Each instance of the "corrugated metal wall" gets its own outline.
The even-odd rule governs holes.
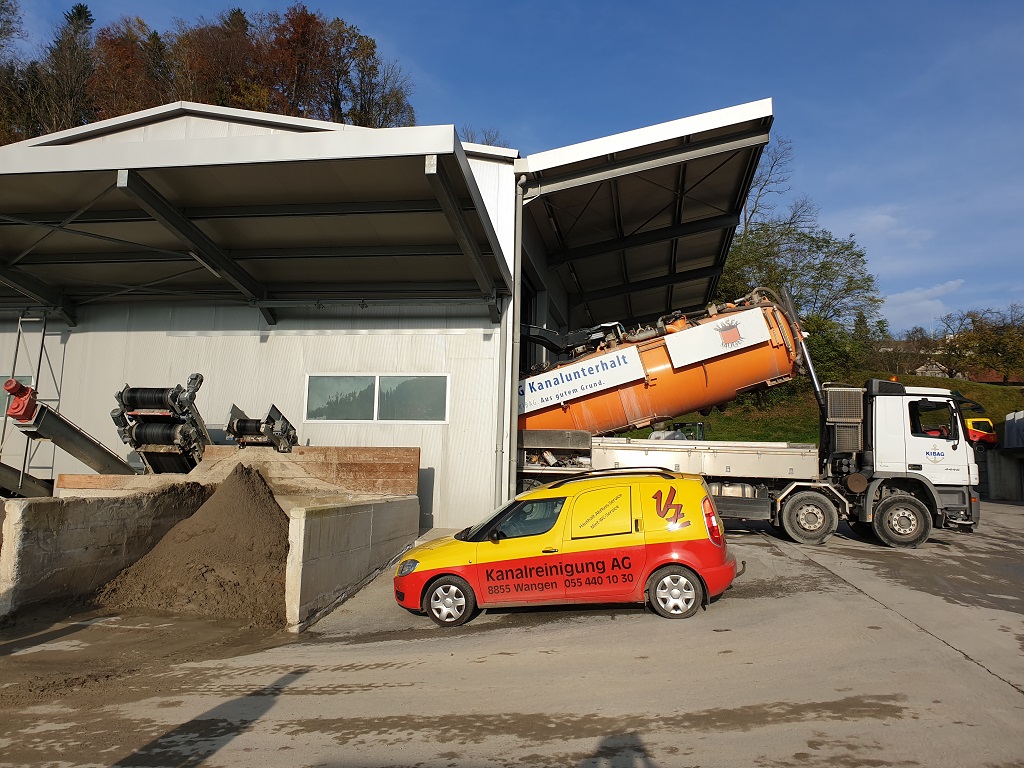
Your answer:
[[[501,344],[498,328],[473,307],[359,307],[317,310],[315,315],[285,314],[278,325],[268,329],[254,308],[146,304],[81,308],[78,326],[70,331],[51,324],[39,387],[43,400],[121,455],[127,455],[108,414],[115,405],[113,394],[125,385],[153,387],[183,385],[192,371],[206,377],[196,403],[208,424],[223,424],[233,402],[253,417],[262,417],[272,402],[296,425],[301,445],[418,446],[421,450],[421,510],[430,524],[440,527],[461,527],[476,522],[493,507],[495,479]],[[305,376],[310,373],[449,374],[448,423],[434,424],[304,422]],[[40,477],[89,470],[62,451],[35,451],[30,471]],[[0,371],[9,374],[17,326],[9,321],[0,326]],[[21,467],[25,439],[9,424],[2,459],[12,466]],[[18,374],[34,370],[39,344],[39,333],[27,329]]]

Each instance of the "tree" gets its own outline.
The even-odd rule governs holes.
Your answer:
[[[241,9],[235,8],[219,15],[213,23],[200,19],[193,27],[179,21],[175,30],[168,35],[168,60],[173,99],[270,112],[270,91],[265,52],[265,41],[259,36],[259,25],[252,22]]]
[[[0,0],[0,60],[5,61],[10,54],[13,42],[23,36],[20,11],[17,0]]]
[[[510,146],[503,137],[499,129],[491,127],[478,130],[469,124],[463,124],[458,133],[461,141],[465,142],[506,148]]]
[[[785,287],[791,292],[798,315],[810,315],[851,328],[858,315],[862,314],[868,323],[876,318],[882,302],[874,276],[868,271],[866,252],[852,237],[837,238],[828,230],[794,224],[798,217],[805,215],[804,209],[794,210],[791,206],[790,217],[752,224],[749,231],[744,233],[740,245],[730,250],[725,272],[719,282],[718,296],[725,300],[739,297],[755,287],[763,286],[779,290]]]
[[[382,60],[377,57],[374,44],[372,53],[362,56],[356,60],[352,105],[349,117],[352,124],[371,128],[402,127],[414,126],[416,122],[415,111],[410,100],[413,89],[412,80],[395,60]]]
[[[54,132],[83,125],[91,121],[96,116],[87,90],[93,72],[92,49],[92,26],[95,20],[87,5],[78,2],[69,11],[64,13],[64,22],[58,30],[54,40],[46,49],[46,56],[41,65],[40,79],[42,111],[39,117],[45,133]]]
[[[94,47],[95,72],[89,82],[89,91],[97,119],[104,119],[160,105],[168,101],[171,93],[170,72],[167,48],[159,34],[151,29],[140,17],[124,17],[97,32]]]
[[[742,216],[738,236],[734,238],[716,294],[718,300],[736,299],[759,285],[778,290],[786,287],[791,293],[799,315],[813,315],[850,329],[861,315],[865,324],[876,321],[881,302],[874,275],[868,272],[866,253],[856,242],[852,234],[846,238],[838,238],[818,224],[818,208],[806,195],[791,200],[784,214],[778,214],[776,200],[791,191],[789,184],[793,150],[789,139],[778,138],[766,149],[756,170]]]
[[[994,372],[1004,383],[1024,376],[1024,305],[1013,303],[1004,310],[989,309],[973,310],[963,310],[949,313],[941,318],[945,338],[943,346],[942,359],[945,366],[958,373],[970,373],[976,376]]]

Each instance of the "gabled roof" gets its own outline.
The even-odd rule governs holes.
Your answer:
[[[402,300],[480,302],[497,319],[496,297],[510,292],[511,275],[454,126],[371,129],[182,102],[152,109],[0,148],[0,309],[40,308],[58,311],[71,320],[83,303],[160,300],[237,302],[258,307],[270,323],[277,307],[322,305],[334,301]]]
[[[773,118],[770,98],[531,155],[515,162],[515,173],[527,176],[524,216],[544,243],[546,263],[570,298],[570,327],[576,328],[614,321],[626,323],[648,321],[676,309],[695,310],[707,304],[714,292]]]
[[[180,101],[26,140],[10,146],[61,146],[108,140],[120,142],[135,141],[185,139],[284,133],[303,133],[345,130],[365,131],[370,129],[338,123],[251,111],[184,101]]]

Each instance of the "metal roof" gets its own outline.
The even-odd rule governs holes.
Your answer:
[[[773,119],[771,99],[767,99],[528,156],[515,162],[516,177],[524,177],[524,220],[532,222],[543,243],[548,268],[565,289],[569,300],[569,326],[574,329],[617,320],[624,323],[648,321],[675,309],[692,310],[706,306],[714,292]]]
[[[73,324],[79,308],[93,303],[150,300],[237,302],[257,307],[270,325],[276,308],[346,301],[481,302],[498,319],[496,296],[510,294],[512,277],[454,126],[402,128],[377,130],[180,102],[0,148],[0,310],[42,309],[59,314]]]

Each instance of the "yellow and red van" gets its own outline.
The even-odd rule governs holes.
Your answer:
[[[474,526],[411,549],[399,562],[394,581],[394,597],[402,607],[426,614],[441,626],[459,626],[473,616],[478,608],[584,603],[649,603],[658,614],[671,618],[686,618],[727,589],[737,575],[736,561],[727,548],[724,528],[704,481],[698,476],[659,470],[601,470],[568,478],[523,493]]]
[[[977,450],[981,451],[994,448],[998,445],[998,436],[992,421],[988,418],[965,418],[965,424],[967,428],[967,441]]]

